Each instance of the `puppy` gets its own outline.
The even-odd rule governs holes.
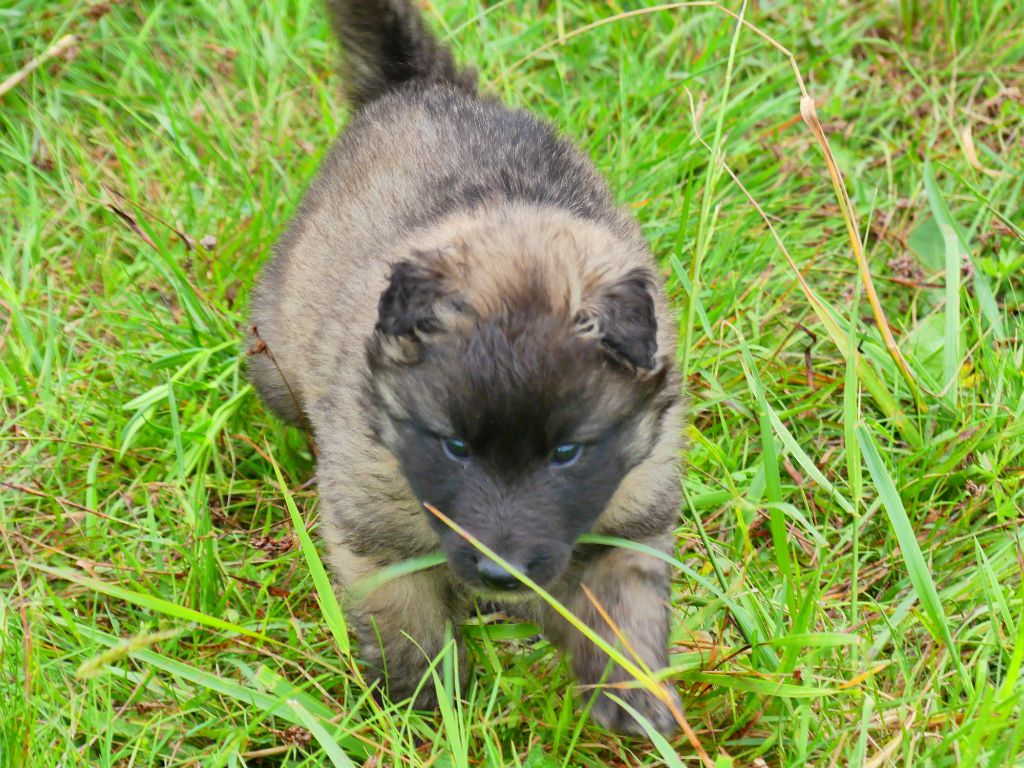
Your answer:
[[[323,535],[339,591],[385,565],[444,549],[448,565],[393,580],[346,606],[365,661],[379,671],[393,700],[412,696],[451,626],[456,634],[477,596],[539,622],[548,638],[569,655],[580,684],[625,682],[629,676],[507,571],[426,509],[430,504],[550,593],[614,645],[617,635],[581,588],[584,584],[649,669],[667,665],[669,573],[661,559],[627,549],[576,544],[585,531],[624,537],[668,553],[680,503],[676,464],[680,452],[681,384],[674,367],[675,327],[654,262],[634,220],[614,206],[608,188],[588,158],[537,118],[477,94],[474,74],[458,67],[407,0],[328,0],[332,23],[345,54],[345,83],[354,114],[330,151],[260,278],[252,298],[249,376],[267,405],[284,420],[310,427],[316,437]],[[676,730],[669,707],[635,686],[614,691],[664,732]],[[591,712],[596,721],[618,731],[641,732],[633,717],[602,693]],[[436,703],[429,682],[415,701],[424,708]]]

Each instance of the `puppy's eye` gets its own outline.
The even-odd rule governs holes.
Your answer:
[[[464,462],[468,461],[470,454],[469,446],[466,441],[456,437],[447,437],[442,439],[442,446],[447,457],[453,461]]]
[[[557,446],[552,452],[550,458],[551,465],[557,467],[566,467],[576,462],[582,452],[582,446],[577,443],[568,443]]]

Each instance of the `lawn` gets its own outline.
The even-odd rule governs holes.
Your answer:
[[[325,17],[317,0],[58,1],[6,0],[0,4],[0,81],[42,56],[38,67],[0,96],[0,766],[500,766],[1024,765],[1024,4],[1011,0],[674,3],[657,7],[583,0],[422,3],[431,23],[480,74],[487,90],[547,117],[588,151],[638,218],[663,267],[680,324],[680,356],[691,404],[673,594],[672,678],[693,735],[659,743],[614,736],[581,718],[570,673],[532,627],[481,616],[465,627],[475,671],[468,689],[454,690],[450,656],[438,660],[439,715],[373,701],[349,647],[344,622],[316,570],[317,507],[311,450],[304,436],[275,422],[246,382],[241,335],[251,283],[346,114]]]

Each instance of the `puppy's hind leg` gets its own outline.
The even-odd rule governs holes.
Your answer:
[[[464,647],[458,636],[459,625],[464,617],[465,602],[452,588],[448,579],[438,569],[411,574],[392,580],[347,605],[347,613],[359,640],[361,658],[368,666],[373,676],[386,682],[385,691],[391,700],[397,702],[408,698],[414,694],[431,663],[443,649],[447,637],[455,637],[460,681],[465,684],[468,671]],[[436,705],[436,689],[428,679],[416,696],[415,707],[429,710]],[[452,635],[447,635],[446,628],[449,624]]]
[[[621,548],[608,548],[586,563],[581,569],[578,582],[566,587],[565,594],[555,595],[579,618],[635,663],[631,648],[653,673],[666,666],[669,625],[669,572],[666,564],[653,556]],[[605,685],[631,681],[632,677],[620,666],[612,664],[609,671],[610,658],[557,613],[547,607],[543,620],[545,632],[552,641],[571,655],[572,666],[578,682],[583,685],[594,685],[604,681]],[[609,688],[605,690],[628,703],[664,734],[675,734],[677,723],[669,707],[644,688]],[[598,696],[591,711],[593,719],[613,731],[643,734],[642,726],[625,710],[603,693]],[[628,644],[627,649],[594,603],[600,606]],[[580,586],[582,582],[594,598],[593,603]],[[660,547],[662,542],[645,542]],[[675,692],[668,693],[678,703]]]

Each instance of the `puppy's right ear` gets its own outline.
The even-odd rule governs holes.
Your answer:
[[[651,290],[652,278],[644,269],[634,269],[610,285],[606,286],[597,300],[597,323],[602,335],[602,344],[607,355],[617,363],[633,370],[654,370],[657,366],[657,321],[654,302]]]
[[[403,261],[395,264],[392,269],[388,286],[381,295],[378,305],[378,318],[376,329],[386,335],[399,337],[430,333],[438,330],[436,303],[445,296],[442,275],[424,264],[411,261]]]

